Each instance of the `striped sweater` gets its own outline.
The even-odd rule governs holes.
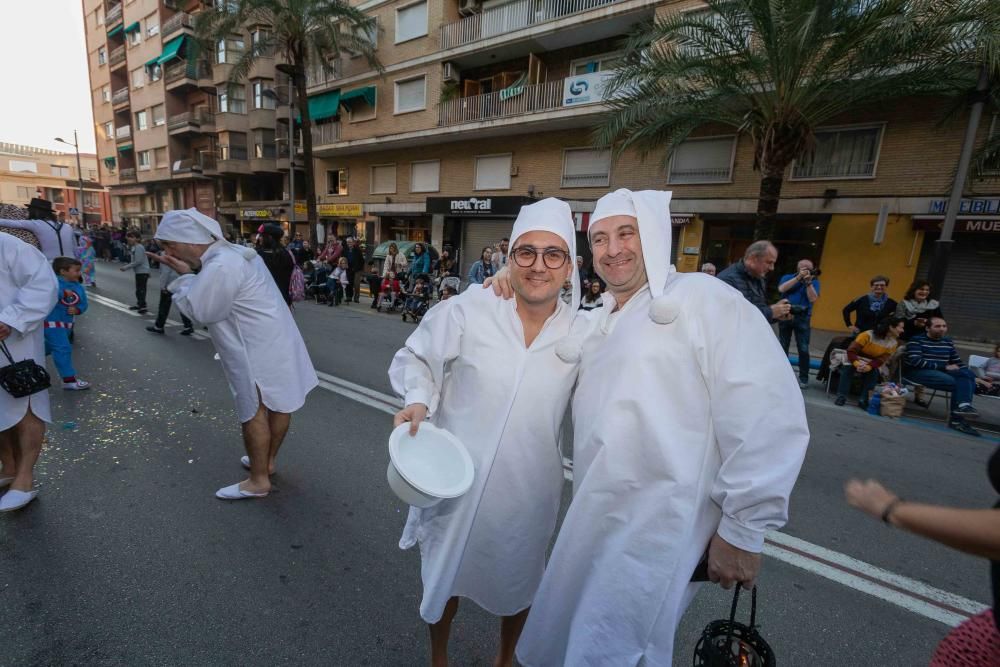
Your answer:
[[[925,334],[921,334],[911,339],[906,346],[906,365],[910,368],[936,370],[944,370],[946,366],[952,364],[965,367],[951,339],[947,337],[935,340]]]

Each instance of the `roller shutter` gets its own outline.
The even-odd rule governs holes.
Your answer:
[[[942,295],[940,297],[942,311],[949,322],[949,335],[961,339],[995,341],[1000,339],[1000,301],[997,297],[994,286],[1000,283],[1000,237],[994,235],[958,234],[954,243]],[[937,235],[927,234],[922,247],[917,273],[917,278],[924,279],[928,277]],[[901,298],[907,286],[900,286],[893,296]]]
[[[501,220],[476,219],[464,221],[463,240],[460,261],[462,282],[466,284],[470,268],[479,258],[483,248],[488,246],[495,247],[503,237],[509,237],[513,227],[513,219]]]

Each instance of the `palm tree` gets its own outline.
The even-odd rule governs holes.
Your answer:
[[[755,239],[771,238],[786,170],[794,160],[807,157],[815,144],[815,129],[842,113],[909,96],[944,94],[960,85],[967,85],[968,72],[957,66],[951,50],[954,27],[961,17],[961,0],[706,0],[706,11],[669,14],[644,27],[629,40],[627,61],[608,86],[612,112],[594,136],[598,146],[615,146],[617,154],[632,147],[644,155],[665,148],[668,154],[698,128],[721,124],[751,138],[754,148],[754,169],[760,173]]]
[[[380,73],[383,68],[375,55],[371,31],[378,30],[374,19],[352,6],[345,0],[222,0],[199,15],[196,22],[196,32],[202,46],[210,51],[217,41],[239,33],[247,25],[269,25],[270,32],[262,34],[262,38],[241,53],[231,72],[229,83],[233,85],[245,80],[260,57],[275,55],[288,66],[279,69],[289,74],[296,104],[300,114],[305,170],[307,215],[312,243],[317,244],[317,214],[313,155],[312,124],[307,95],[307,71],[321,71],[328,75],[334,72],[333,61],[345,53],[360,54]],[[291,150],[294,128],[290,127],[290,167],[294,168],[295,156]]]

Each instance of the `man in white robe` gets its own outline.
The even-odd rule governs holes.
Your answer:
[[[185,211],[171,211],[165,214],[155,236],[166,254],[154,257],[181,275],[168,285],[175,305],[189,318],[207,325],[234,397],[247,455],[241,462],[251,472],[248,480],[220,489],[215,495],[222,499],[232,500],[265,497],[271,489],[270,476],[274,472],[276,456],[290,425],[291,414],[303,406],[308,392],[318,385],[318,379],[297,326],[269,272],[255,250],[231,244],[226,241],[217,222],[192,208]]]
[[[396,415],[396,426],[410,421],[412,434],[427,415],[436,425],[454,434],[468,449],[476,468],[474,485],[464,496],[424,509],[411,508],[400,546],[405,549],[419,543],[422,561],[423,598],[419,614],[430,625],[432,665],[447,665],[447,636],[461,596],[501,618],[501,642],[494,665],[512,665],[514,648],[543,572],[545,554],[557,520],[563,480],[558,436],[576,375],[576,364],[560,361],[554,348],[568,333],[581,296],[574,264],[575,234],[570,207],[564,202],[551,198],[523,207],[513,228],[509,267],[515,298],[506,302],[481,289],[472,289],[431,308],[394,359],[389,372],[394,389],[404,397],[405,409]],[[572,304],[563,303],[558,296],[565,281],[573,282]]]
[[[704,273],[679,274],[670,265],[670,193],[619,190],[599,200],[588,231],[598,275],[607,283],[603,307],[581,315],[558,353],[581,364],[574,399],[574,494],[516,652],[524,667],[671,665],[676,626],[699,586],[690,580],[707,550],[708,578],[728,589],[734,584],[751,587],[758,573],[765,532],[781,527],[787,519],[788,499],[803,460],[809,437],[802,395],[771,328],[736,290]]]
[[[30,358],[43,367],[46,363],[42,324],[54,306],[58,297],[57,280],[50,264],[40,252],[28,244],[8,234],[0,234],[0,337],[15,362]],[[33,488],[33,469],[41,452],[46,424],[51,422],[48,390],[16,399],[0,387],[0,492],[8,488],[0,499],[0,512],[11,511],[23,507],[36,497],[37,493]],[[4,355],[0,355],[0,367],[10,364]]]

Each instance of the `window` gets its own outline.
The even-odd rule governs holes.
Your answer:
[[[475,165],[474,190],[501,190],[510,189],[511,185],[510,178],[512,154],[480,156],[475,157]]]
[[[728,136],[699,139],[688,139],[678,146],[671,155],[668,176],[668,183],[680,183],[697,184],[730,182],[736,138]]]
[[[128,32],[127,33],[127,41],[130,46],[135,46],[141,43],[142,39],[142,33],[141,28]]]
[[[571,65],[571,71],[574,76],[577,76],[589,73],[600,72],[615,70],[623,64],[624,56],[622,52],[615,52],[574,60]]]
[[[135,125],[137,131],[142,131],[148,129],[148,112],[144,110],[135,113]]]
[[[391,194],[396,192],[396,164],[389,165],[374,165],[371,167],[370,190],[370,194]]]
[[[562,178],[562,188],[585,187],[605,187],[609,185],[611,161],[610,150],[580,149],[567,149],[564,153],[564,160]]]
[[[29,200],[34,197],[34,189],[29,187],[21,186],[17,186],[17,196],[19,200]]]
[[[162,77],[162,66],[158,63],[153,63],[147,66],[147,75],[150,82],[154,82],[159,81]]]
[[[792,172],[792,179],[822,179],[873,178],[880,148],[882,125],[877,126],[821,129],[815,132],[815,148],[795,162]]]
[[[217,97],[218,109],[219,113],[235,113],[246,114],[245,87],[241,85],[230,86],[224,85],[218,87],[218,93]]]
[[[88,169],[87,180],[93,181],[97,181],[98,177],[98,174],[96,169]]]
[[[86,191],[84,193],[84,206],[91,209],[100,207],[100,197],[99,193]]]
[[[99,27],[105,24],[105,16],[104,11],[102,6],[98,6],[94,13],[95,22],[95,26]]]
[[[105,65],[107,62],[107,53],[105,47],[99,47],[97,56],[99,65]]]
[[[263,158],[268,159],[273,159],[276,157],[275,134],[275,130],[266,129],[256,130],[254,137],[254,157],[259,159]]]
[[[23,172],[38,173],[37,164],[34,162],[18,160],[10,160],[9,166],[10,171],[17,172]]]
[[[270,109],[272,110],[276,108],[276,101],[274,98],[264,94],[265,90],[273,89],[273,81],[262,79],[252,81],[253,109]]]
[[[422,75],[417,78],[395,82],[395,113],[404,113],[426,109],[426,95],[425,76]]]
[[[348,170],[345,168],[327,171],[327,195],[348,195]]]
[[[160,28],[157,14],[154,12],[145,19],[147,36],[151,37],[159,34]]]
[[[699,28],[689,28],[685,30],[687,36],[680,42],[680,48],[683,54],[689,57],[708,56],[701,43],[713,44],[719,42],[714,35],[706,34]],[[710,8],[702,8],[684,12],[686,20],[706,21],[710,25],[719,26],[718,30],[727,35],[733,30],[732,24],[723,24],[724,19]],[[752,35],[751,27],[744,24],[742,32],[746,47],[750,46]],[[731,48],[726,52],[733,53]]]
[[[113,122],[108,122],[104,123],[104,131],[105,139],[108,140],[112,139],[114,136],[114,126]]]
[[[237,62],[245,49],[245,42],[240,38],[230,38],[228,39],[221,39],[217,41],[216,50],[216,61],[220,64],[233,64]]]
[[[353,34],[360,39],[368,42],[373,50],[377,49],[379,29],[377,16],[371,16],[372,21],[366,29],[353,29]],[[361,57],[361,52],[351,49],[347,49],[348,54],[353,58]]]
[[[110,86],[103,86],[101,89],[101,96],[102,102],[107,103],[111,102],[111,91]]]
[[[66,177],[70,177],[70,171],[69,167],[65,166],[57,165],[51,165],[51,172],[53,176]]]
[[[410,193],[427,192],[438,192],[440,188],[439,186],[440,174],[440,161],[434,160],[430,161],[416,162],[411,163],[410,188]]]
[[[131,76],[132,85],[133,89],[142,88],[145,84],[145,71],[143,66],[132,71]]]
[[[256,28],[250,31],[250,40],[251,48],[254,52],[264,56],[270,56],[272,50],[266,44],[270,38],[271,34],[268,30],[261,28]]]
[[[427,4],[425,0],[396,10],[396,27],[395,42],[399,43],[427,35],[428,31],[428,25]]]
[[[46,188],[45,191],[45,198],[52,202],[54,204],[64,204],[64,193],[62,189]]]
[[[144,151],[139,151],[137,154],[137,166],[138,170],[149,170],[151,167],[151,151],[148,150]]]
[[[165,123],[165,109],[164,104],[159,104],[151,107],[153,125],[154,127],[164,125]]]
[[[154,149],[154,163],[157,168],[164,167],[168,165],[167,151],[166,147],[161,147]]]

